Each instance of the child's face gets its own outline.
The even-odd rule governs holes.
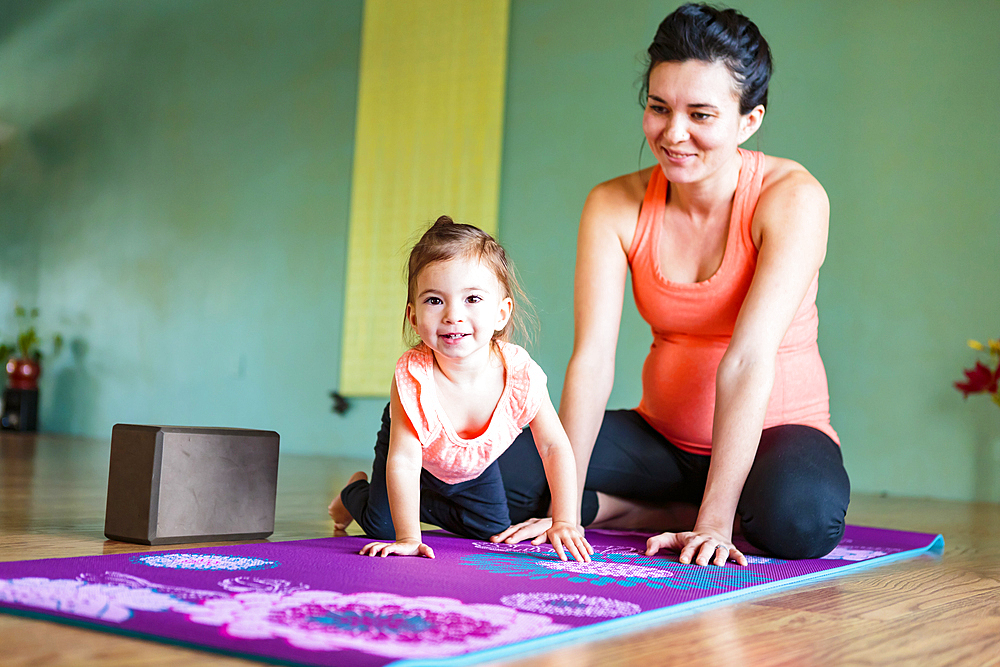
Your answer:
[[[512,300],[502,295],[501,288],[493,272],[479,261],[457,258],[432,263],[423,268],[418,275],[414,302],[407,305],[407,318],[422,341],[438,354],[453,359],[464,359],[483,350],[488,354],[490,342],[495,332],[506,326],[512,311]]]

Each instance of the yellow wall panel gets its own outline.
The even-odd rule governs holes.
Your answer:
[[[507,52],[509,0],[367,0],[365,5],[352,189],[340,393],[351,396],[387,396],[395,362],[403,350],[401,325],[406,302],[404,264],[409,248],[422,230],[442,213],[496,233]]]

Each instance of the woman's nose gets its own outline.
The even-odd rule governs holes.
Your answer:
[[[690,137],[687,129],[687,124],[684,118],[676,113],[672,118],[668,120],[664,132],[664,134],[671,143],[680,143],[687,140]]]

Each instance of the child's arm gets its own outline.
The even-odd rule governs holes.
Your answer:
[[[577,561],[588,562],[594,550],[584,537],[580,523],[574,455],[569,440],[547,393],[530,426],[535,443],[542,461],[551,493],[552,527],[532,541],[536,545],[548,540],[552,543],[561,560],[566,560],[564,546]]]
[[[367,544],[359,553],[374,556],[387,556],[393,553],[401,555],[421,555],[434,558],[433,549],[422,543],[419,519],[420,513],[420,493],[419,482],[422,465],[422,451],[417,435],[402,408],[394,379],[390,394],[390,439],[386,465],[386,481],[390,507],[396,538],[395,543],[374,542]]]

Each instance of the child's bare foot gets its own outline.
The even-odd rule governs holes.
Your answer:
[[[340,531],[346,530],[353,518],[341,500],[340,493],[333,500],[328,508],[328,512],[334,522],[334,526],[335,530]],[[368,480],[366,472],[358,471],[349,478],[348,484],[361,480]]]

